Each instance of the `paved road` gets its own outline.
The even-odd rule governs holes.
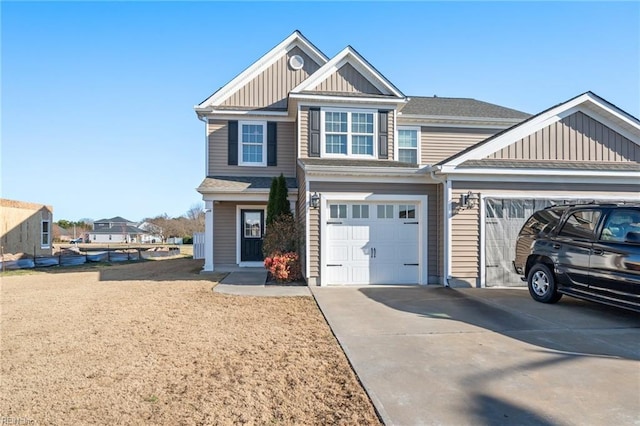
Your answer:
[[[453,289],[434,287],[411,287],[311,288],[323,312],[386,425],[640,425],[640,315],[565,297],[557,305],[545,305],[532,301],[525,289]]]

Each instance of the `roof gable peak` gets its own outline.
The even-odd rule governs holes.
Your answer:
[[[624,136],[633,142],[640,145],[640,120],[624,111],[592,92],[588,91],[557,105],[556,105],[534,116],[470,147],[463,151],[439,163],[443,168],[456,167],[468,160],[480,160],[502,149],[525,136],[532,134],[553,123],[561,120],[577,112],[581,112],[605,124],[610,128]]]
[[[299,30],[295,30],[294,32],[260,58],[230,81],[202,102],[194,107],[197,111],[221,104],[231,95],[279,59],[284,54],[297,46],[318,63],[322,65],[328,61],[328,57],[303,36]]]
[[[362,75],[375,87],[383,94],[394,96],[400,98],[405,98],[405,95],[353,48],[352,46],[348,45],[341,51],[327,62],[312,75],[292,90],[291,93],[299,93],[313,89],[346,64],[349,64]]]

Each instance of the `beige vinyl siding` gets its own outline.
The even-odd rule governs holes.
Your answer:
[[[438,249],[441,244],[441,231],[438,227],[438,213],[439,209],[437,193],[439,185],[421,184],[366,183],[348,182],[311,182],[309,191],[321,193],[326,192],[341,192],[352,193],[362,192],[376,194],[401,195],[428,195],[428,226],[426,232],[428,244],[428,271],[430,278],[430,282],[438,282],[441,275],[438,259]],[[310,222],[311,234],[309,243],[310,247],[310,255],[311,277],[318,277],[320,266],[320,224],[319,209],[310,209]]]
[[[382,94],[372,83],[355,69],[352,65],[347,63],[313,89],[313,91],[328,92],[364,93],[365,94]]]
[[[457,209],[459,197],[469,189],[452,189],[453,209],[453,213],[451,227],[451,274],[453,279],[458,280],[466,281],[475,286],[477,277],[479,276],[479,208],[469,209]]]
[[[214,234],[213,238],[214,244],[214,264],[237,264],[236,255],[237,247],[236,242],[237,224],[236,207],[237,203],[233,202],[221,202],[214,205],[213,213],[214,215]]]
[[[438,128],[422,126],[421,131],[421,164],[435,164],[491,136],[499,131],[498,129],[472,129]]]
[[[297,172],[298,194],[296,209],[296,218],[301,230],[306,230],[306,225],[307,206],[306,197],[306,177],[302,167],[297,167]],[[301,247],[299,247],[299,252],[301,267],[303,275],[306,279],[306,237],[303,236],[305,239]]]
[[[309,107],[300,107],[299,122],[299,127],[300,131],[299,138],[300,147],[299,158],[308,158],[308,133]]]
[[[488,157],[498,159],[541,160],[587,161],[620,162],[640,162],[640,146],[587,115],[581,112],[577,112],[540,130],[510,145]]]
[[[225,107],[232,107],[262,109],[287,109],[287,98],[289,92],[321,67],[299,48],[295,47],[269,67],[233,94],[221,104]],[[292,55],[300,55],[304,60],[304,65],[302,69],[298,70],[291,69],[288,62]]]
[[[276,176],[281,173],[287,177],[291,177],[295,175],[296,160],[295,153],[295,138],[294,133],[295,127],[295,123],[291,122],[277,122],[277,166],[257,167],[228,165],[228,121],[215,120],[209,120],[209,155],[207,173],[208,176]]]

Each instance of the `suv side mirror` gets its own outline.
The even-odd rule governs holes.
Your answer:
[[[630,243],[636,244],[640,244],[640,232],[627,232],[626,236],[625,237],[625,242]]]

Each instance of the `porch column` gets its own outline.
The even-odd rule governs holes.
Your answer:
[[[214,270],[213,246],[214,242],[214,209],[213,211],[214,203],[212,200],[206,200],[205,203],[205,245],[204,249],[205,261],[202,273],[203,272],[213,272]]]

